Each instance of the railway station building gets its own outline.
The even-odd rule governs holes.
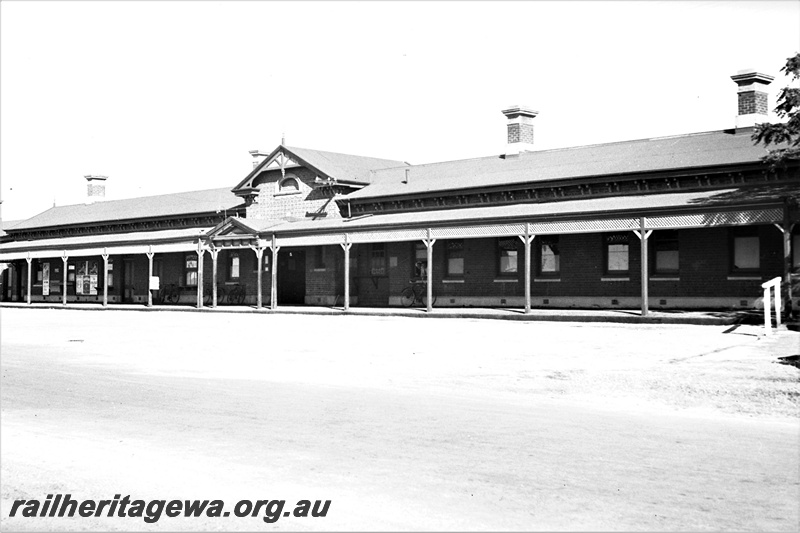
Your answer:
[[[86,203],[55,207],[0,231],[0,297],[3,301],[150,305],[169,304],[201,306],[240,305],[276,308],[301,305],[341,307],[368,306],[567,308],[752,309],[761,306],[761,283],[780,276],[794,310],[800,306],[800,242],[800,167],[795,163],[772,169],[761,160],[768,150],[750,140],[754,124],[767,121],[766,87],[773,78],[751,70],[732,76],[738,91],[738,116],[721,130],[552,150],[536,150],[534,139],[536,111],[521,105],[501,110],[507,119],[507,147],[503,154],[415,166],[405,162],[279,145],[269,152],[252,151],[253,170],[215,189],[120,200],[103,200],[106,176],[86,176]]]

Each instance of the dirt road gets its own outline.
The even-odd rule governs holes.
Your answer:
[[[771,362],[779,355],[790,355],[799,337],[787,332],[770,339],[722,333],[726,328],[556,325],[486,321],[270,316],[221,317],[179,313],[98,313],[59,311],[2,310],[2,517],[4,530],[77,529],[160,530],[298,530],[796,530],[798,526],[798,461],[797,370]],[[284,518],[268,526],[259,518],[163,518],[155,524],[123,518],[8,519],[11,499],[39,498],[54,492],[72,493],[73,497],[107,499],[121,493],[144,499],[223,499],[231,506],[239,499],[332,500],[326,518]],[[757,382],[743,394],[731,392],[737,383]],[[736,399],[734,410],[718,406]],[[680,348],[667,340],[680,338]]]

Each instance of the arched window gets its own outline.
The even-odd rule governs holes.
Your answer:
[[[297,179],[293,177],[287,177],[279,183],[278,193],[284,193],[299,192],[300,190],[299,183]]]

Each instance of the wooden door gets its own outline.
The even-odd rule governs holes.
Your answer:
[[[135,290],[134,286],[135,272],[134,263],[133,259],[123,259],[123,303],[132,303],[134,300]]]
[[[303,305],[305,302],[305,252],[296,250],[280,250],[278,256],[278,269],[277,273],[278,279],[278,305]]]

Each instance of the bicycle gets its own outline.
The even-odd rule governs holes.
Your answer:
[[[410,307],[417,303],[427,307],[427,282],[423,281],[418,281],[410,280],[411,285],[405,288],[401,292],[401,303],[403,307]],[[431,305],[432,307],[436,302],[436,295],[433,295]]]
[[[246,294],[245,285],[236,285],[228,291],[223,291],[226,292],[225,298],[228,304],[241,305],[245,302]]]
[[[157,298],[157,304],[178,304],[180,297],[180,290],[176,284],[167,284],[162,287],[156,294]]]
[[[204,290],[203,297],[204,305],[209,305],[213,303],[213,285],[209,284],[204,286]],[[226,295],[227,291],[223,287],[217,286],[217,303],[218,305],[224,302]]]

